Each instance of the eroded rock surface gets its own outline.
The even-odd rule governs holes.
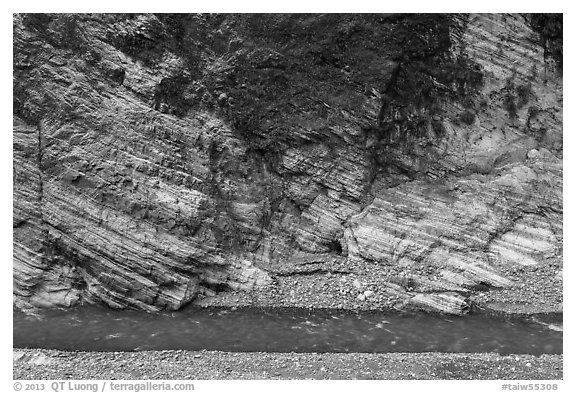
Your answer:
[[[15,15],[14,20],[14,292],[17,307],[69,306],[83,302],[103,303],[115,308],[178,309],[189,303],[230,305],[243,303],[323,307],[418,308],[456,314],[467,312],[471,303],[492,309],[558,311],[562,302],[562,79],[554,61],[547,57],[528,15],[384,16],[380,15],[163,15]]]

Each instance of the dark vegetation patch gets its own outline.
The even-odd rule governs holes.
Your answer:
[[[69,48],[85,57],[88,64],[96,65],[101,59],[90,43],[92,39],[102,39],[151,69],[163,67],[167,58],[178,59],[171,67],[171,74],[158,84],[148,104],[157,111],[183,117],[193,108],[214,111],[226,119],[252,151],[278,152],[288,147],[325,140],[331,127],[352,124],[376,134],[380,146],[422,137],[439,138],[443,133],[443,104],[447,101],[473,99],[482,84],[482,69],[455,46],[464,29],[466,18],[453,14],[239,14],[163,14],[149,15],[127,14],[87,15],[53,14],[31,14],[24,17],[24,25],[55,46]],[[379,119],[368,119],[365,107],[368,98],[373,100],[382,97]],[[124,83],[125,69],[103,69],[104,76],[116,85]],[[24,101],[15,98],[15,111],[26,117],[39,117]],[[103,37],[91,37],[86,23],[93,20],[106,32]],[[469,125],[476,113],[473,105],[462,114],[461,121]],[[27,92],[30,85],[15,86],[16,97]],[[42,107],[41,103],[28,102],[29,106]]]
[[[455,15],[435,14],[365,15],[337,15],[249,15],[238,18],[236,29],[243,38],[245,54],[235,58],[224,88],[228,99],[222,110],[234,128],[252,146],[259,149],[279,149],[287,145],[293,146],[323,138],[325,134],[320,128],[349,122],[342,111],[355,116],[356,125],[375,131],[382,143],[424,136],[431,128],[434,136],[441,136],[444,131],[441,120],[443,102],[452,100],[473,99],[482,84],[482,69],[463,54],[454,49],[455,39],[464,29],[464,19]],[[362,110],[367,96],[374,91],[383,96],[380,114],[376,122],[368,122]],[[308,132],[304,141],[301,134],[293,131],[309,125],[318,132]]]
[[[527,83],[529,84],[523,84],[516,87],[518,106],[520,108],[524,107],[529,101],[532,95],[532,89],[531,84]]]
[[[65,98],[57,99],[44,84],[42,72],[37,69],[46,61],[51,61],[42,56],[35,57],[43,51],[43,45],[48,44],[58,50],[69,51],[73,56],[83,60],[88,64],[93,64],[100,61],[99,54],[89,46],[87,35],[80,22],[81,17],[75,14],[25,14],[14,17],[14,24],[18,23],[20,16],[24,28],[37,37],[25,42],[14,40],[13,63],[13,113],[31,124],[38,124],[41,118],[47,113],[60,113],[62,118],[69,117],[73,108],[66,107]]]
[[[153,99],[153,108],[163,113],[172,114],[176,116],[183,116],[187,111],[193,105],[193,101],[186,97],[183,88],[184,87],[191,82],[190,77],[183,75],[177,75],[173,77],[163,78],[159,84],[156,87]]]
[[[163,24],[156,18],[137,15],[126,14],[118,17],[118,20],[113,23],[108,30],[105,39],[117,48],[128,55],[143,62],[147,66],[151,67],[160,62],[165,49],[163,43],[169,44],[169,37],[165,32]],[[170,48],[167,44],[166,49]]]
[[[22,18],[22,22],[26,27],[35,32],[41,34],[44,39],[53,46],[59,48],[76,48],[83,42],[78,24],[77,16],[73,14],[43,14],[35,13],[33,14],[24,14]]]
[[[201,87],[193,85],[195,81],[201,79],[202,71],[205,65],[203,59],[209,37],[211,15],[171,14],[141,15],[137,14],[127,14],[122,16],[118,16],[108,31],[105,39],[110,43],[134,59],[146,66],[153,69],[161,66],[163,61],[166,61],[165,55],[169,53],[179,59],[178,65],[171,76],[162,79],[156,88],[150,106],[156,110],[179,117],[183,116],[191,109],[198,106],[202,99],[205,92]]]
[[[464,124],[471,125],[474,123],[475,117],[476,116],[474,112],[470,110],[466,110],[461,113],[460,112],[459,118]]]
[[[529,18],[532,27],[540,36],[540,42],[544,50],[544,56],[553,58],[556,62],[558,68],[561,72],[563,68],[563,14],[553,13],[537,14],[530,14]]]
[[[528,104],[533,94],[531,84],[529,83],[518,85],[514,82],[514,77],[507,78],[506,84],[503,90],[503,105],[508,114],[509,118],[513,120],[517,119],[518,115],[518,111]]]
[[[462,34],[465,27],[464,19],[457,15],[435,14],[417,14],[404,16],[394,27],[387,44],[397,65],[383,92],[383,100],[378,122],[382,134],[388,141],[401,140],[425,136],[430,126],[437,134],[442,131],[437,120],[433,122],[434,117],[441,118],[443,103],[456,100],[472,102],[483,83],[483,76],[481,67],[468,58],[463,51],[456,50],[454,40]],[[465,111],[461,120],[468,124],[474,121],[474,112]]]

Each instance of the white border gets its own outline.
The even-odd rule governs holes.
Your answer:
[[[379,12],[564,12],[565,37],[575,37],[572,8],[565,1],[509,1],[487,0],[471,4],[461,0],[457,1],[357,1],[336,2],[301,0],[282,2],[245,0],[241,1],[227,1],[211,0],[206,2],[140,1],[135,3],[107,0],[88,2],[54,1],[22,1],[9,4],[3,3],[1,16],[2,36],[2,52],[6,58],[2,65],[2,89],[5,93],[2,98],[3,121],[6,125],[5,131],[0,133],[2,154],[0,154],[1,182],[3,186],[1,210],[2,268],[1,278],[2,298],[7,299],[7,308],[12,302],[12,133],[12,102],[11,98],[12,84],[12,62],[6,57],[12,52],[11,29],[13,12],[229,12],[349,12],[354,13]],[[559,381],[562,391],[574,384],[574,369],[574,341],[571,334],[574,330],[572,303],[575,293],[570,279],[574,276],[574,236],[573,227],[575,207],[570,202],[576,199],[573,187],[574,169],[574,134],[573,67],[574,63],[571,39],[564,42],[564,150],[567,154],[564,163],[564,229],[566,241],[564,251],[564,381]],[[446,392],[462,392],[462,388],[476,392],[489,392],[500,391],[503,381],[233,381],[202,381],[197,384],[197,391],[221,391],[233,389],[268,392],[273,389],[284,391],[303,390],[307,391],[326,390],[347,391],[360,388],[364,391],[436,390]],[[12,313],[3,325],[0,387],[5,391],[12,391]]]

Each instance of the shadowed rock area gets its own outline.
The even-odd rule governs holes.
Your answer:
[[[14,304],[21,310],[99,302],[118,309],[177,310],[187,304],[237,306],[246,305],[362,309],[419,309],[462,315],[472,307],[509,312],[557,312],[562,310],[562,123],[561,20],[514,14],[386,15],[226,14],[196,15],[170,14],[20,14],[13,17],[14,115],[13,141],[14,163]]]

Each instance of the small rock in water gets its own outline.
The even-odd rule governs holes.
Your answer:
[[[374,295],[374,292],[370,290],[368,290],[364,292],[364,296],[367,298],[368,298]]]

